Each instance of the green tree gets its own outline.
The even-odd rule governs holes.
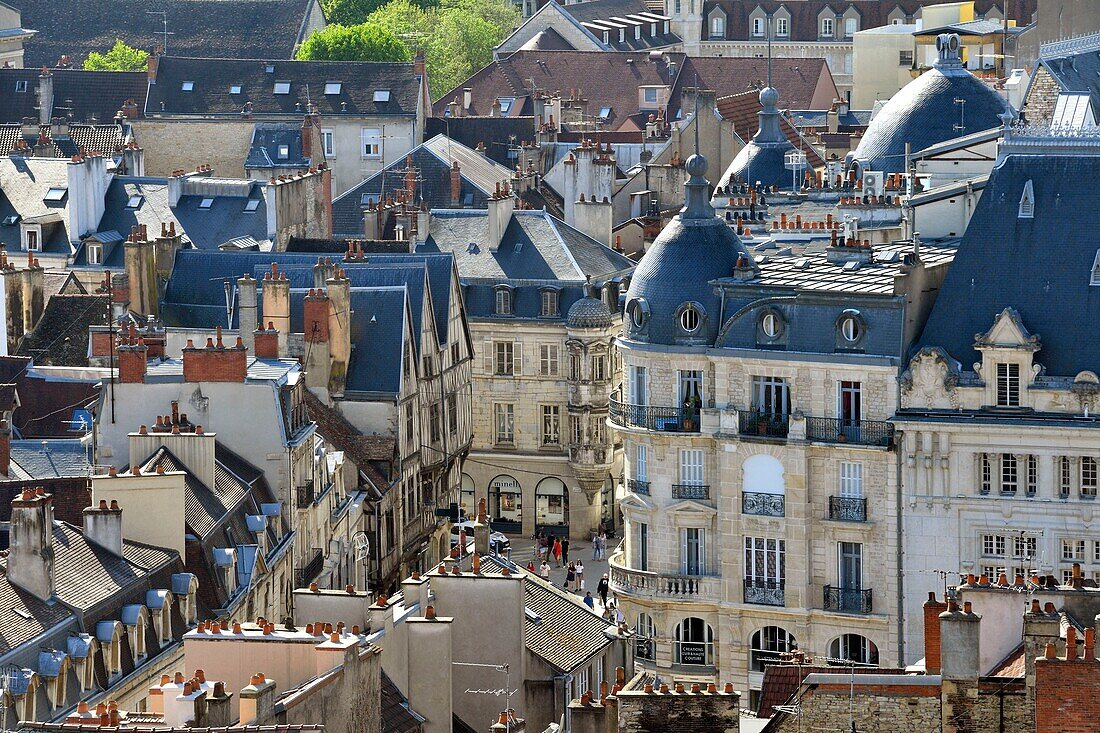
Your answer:
[[[411,52],[422,45],[421,41],[426,39],[431,35],[435,20],[436,10],[427,11],[409,0],[392,0],[371,13],[366,22],[385,29],[401,40]]]
[[[458,7],[443,9],[439,15],[434,34],[429,39],[426,59],[430,87],[433,99],[455,88],[474,73],[491,62],[493,48],[503,39],[497,29],[489,22]]]
[[[84,70],[103,71],[137,71],[146,70],[149,52],[134,48],[126,44],[120,39],[116,39],[115,45],[106,53],[91,52],[83,64]]]
[[[333,24],[311,34],[298,50],[297,59],[304,60],[349,61],[406,61],[411,57],[408,48],[398,37],[383,27],[369,23],[363,23],[358,25],[348,26]]]
[[[348,26],[366,22],[367,17],[379,7],[384,4],[384,0],[328,0],[322,4],[329,24],[338,24]]]

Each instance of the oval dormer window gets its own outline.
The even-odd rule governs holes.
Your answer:
[[[853,344],[859,341],[862,335],[862,328],[858,320],[852,316],[847,316],[842,320],[840,329],[842,338],[847,342]]]
[[[700,326],[701,317],[697,308],[693,305],[689,305],[680,313],[680,323],[683,330],[687,333],[691,334],[697,332]]]
[[[641,331],[647,324],[649,316],[649,309],[647,304],[643,298],[634,298],[629,300],[626,306],[626,311],[630,318],[631,325],[635,331]]]
[[[631,317],[634,327],[639,329],[643,327],[645,323],[645,315],[643,311],[640,307],[635,307],[632,311]]]
[[[766,337],[774,339],[779,335],[780,325],[777,316],[773,313],[766,313],[761,320],[761,330]]]

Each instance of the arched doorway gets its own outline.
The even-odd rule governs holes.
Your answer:
[[[864,636],[857,634],[844,634],[832,641],[830,645],[829,660],[831,664],[841,664],[845,662],[851,662],[858,665],[877,666],[879,662],[879,653],[876,645]]]
[[[522,504],[521,485],[513,476],[503,474],[493,478],[489,485],[489,499],[490,525],[492,529],[506,533],[520,533],[522,529]]]
[[[712,627],[702,619],[695,617],[686,617],[675,628],[674,662],[678,664],[697,666],[714,666],[713,654],[714,641]]]
[[[463,472],[461,476],[460,503],[460,513],[462,520],[471,519],[475,518],[477,514],[477,508],[474,479]]]
[[[537,485],[535,490],[536,512],[536,531],[543,530],[558,535],[568,535],[569,529],[569,516],[568,493],[564,484],[560,479],[553,477],[548,477],[541,480]]]
[[[765,666],[779,662],[782,656],[797,649],[797,643],[794,636],[785,629],[777,626],[766,626],[752,634],[750,649],[750,670],[756,672],[763,672]]]

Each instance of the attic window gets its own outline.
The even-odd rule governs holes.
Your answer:
[[[382,103],[390,101],[390,89],[380,89],[375,91],[373,97],[373,101],[376,103]]]
[[[598,117],[600,121],[606,122],[611,116],[612,109],[609,105],[608,107],[603,107],[600,109]]]
[[[232,95],[238,95],[242,93],[242,86],[238,84],[230,85],[229,92]]]
[[[214,200],[213,198],[204,198],[200,201],[199,208],[202,209],[209,209],[212,207]]]
[[[277,81],[274,85],[273,93],[277,95],[288,95],[290,91],[291,82],[287,81]]]
[[[274,65],[272,64],[267,64],[265,68],[266,73],[274,73]]]
[[[194,85],[194,81],[183,81],[181,87],[182,91],[187,92],[193,91]]]
[[[253,212],[257,211],[260,202],[259,199],[249,199],[245,205],[244,212]]]
[[[337,95],[341,94],[342,86],[342,82],[326,82],[324,89],[324,95]]]
[[[44,197],[44,202],[59,202],[63,200],[67,192],[67,188],[59,187],[50,187]]]
[[[16,224],[19,220],[19,215],[9,215],[3,219],[3,225],[8,226],[12,226]]]
[[[126,208],[131,209],[135,209],[139,208],[143,201],[143,196],[139,194],[129,196]]]
[[[277,154],[278,158],[284,160],[289,158],[289,145],[279,145]]]
[[[15,82],[15,92],[26,92],[28,87],[26,80],[19,80]]]
[[[500,107],[501,115],[506,116],[509,114],[515,100],[513,97],[500,97],[498,100]]]
[[[1032,181],[1028,180],[1024,186],[1019,204],[1018,218],[1025,219],[1029,219],[1034,218],[1035,201]]]

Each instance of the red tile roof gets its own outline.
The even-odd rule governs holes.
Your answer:
[[[343,451],[359,470],[367,476],[379,491],[384,492],[390,483],[387,475],[395,454],[396,440],[393,436],[364,435],[342,416],[336,409],[325,404],[310,391],[306,390],[306,406],[310,419],[317,423],[319,433],[339,450]]]
[[[903,674],[905,670],[895,668],[823,666],[786,664],[766,665],[762,683],[760,699],[756,713],[759,718],[770,718],[776,713],[774,707],[785,704],[797,691],[800,685],[807,675],[818,673],[831,674],[854,672],[856,674]]]
[[[839,94],[826,60],[822,58],[800,58],[796,59],[772,59],[772,86],[780,92],[779,108],[805,110],[827,108]],[[679,87],[696,85],[696,77],[701,88],[714,91],[720,97],[750,90],[758,91],[767,84],[767,59],[750,57],[692,57],[686,59],[679,75],[678,87],[673,94],[674,99],[679,100]]]
[[[754,90],[722,97],[717,100],[717,106],[720,116],[733,123],[735,133],[747,143],[755,135],[759,128],[758,114],[761,109],[759,98],[759,92]],[[793,146],[800,147],[806,152],[809,165],[815,168],[821,168],[826,164],[818,152],[805,140],[800,137],[798,132],[785,117],[780,117],[780,128]]]

